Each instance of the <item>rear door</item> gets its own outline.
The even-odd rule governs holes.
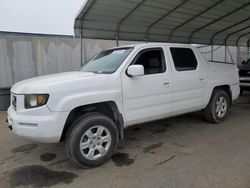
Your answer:
[[[173,114],[179,114],[199,109],[202,105],[202,102],[204,97],[206,85],[206,77],[204,73],[196,55],[192,48],[174,47],[170,47],[169,50],[173,68]]]
[[[125,117],[126,124],[129,125],[157,119],[170,115],[172,108],[172,93],[171,72],[165,57],[164,48],[149,48],[141,50],[136,56],[130,64],[139,64],[144,66],[145,75],[137,77],[129,77],[125,71],[122,77],[122,85]]]

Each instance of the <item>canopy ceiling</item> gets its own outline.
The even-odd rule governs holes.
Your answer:
[[[75,22],[75,34],[77,37],[103,39],[137,41],[166,42],[185,43],[226,45],[237,45],[246,46],[247,42],[249,43],[250,35],[250,0],[88,0],[77,16]]]

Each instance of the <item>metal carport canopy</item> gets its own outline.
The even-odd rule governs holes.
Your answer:
[[[117,40],[138,41],[164,42],[187,43],[204,44],[225,45],[234,45],[246,46],[250,38],[250,0],[88,0],[79,13],[75,20],[75,36],[84,38],[103,39]]]

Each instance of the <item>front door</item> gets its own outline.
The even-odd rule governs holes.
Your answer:
[[[131,64],[139,64],[144,66],[144,70],[145,74],[143,76],[133,77],[129,77],[125,72],[122,76],[122,84],[124,107],[126,125],[130,125],[162,118],[170,115],[172,108],[172,81],[170,68],[167,65],[166,59],[162,48],[151,48],[149,49],[145,49],[139,52],[137,56],[134,59]]]

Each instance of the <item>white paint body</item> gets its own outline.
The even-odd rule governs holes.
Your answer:
[[[13,132],[18,135],[38,142],[55,143],[60,141],[63,129],[67,118],[70,112],[77,107],[90,104],[109,101],[113,101],[117,106],[124,119],[124,128],[136,124],[178,115],[204,109],[208,104],[214,88],[218,86],[226,85],[229,86],[232,94],[232,100],[237,99],[240,91],[239,86],[239,79],[237,67],[232,64],[227,64],[207,62],[194,46],[182,44],[163,44],[159,43],[151,44],[147,44],[133,45],[134,49],[117,70],[111,74],[98,74],[82,72],[69,72],[37,77],[19,82],[12,87],[11,93],[17,97],[17,102],[16,111],[11,105],[8,110],[8,119],[13,128]],[[131,62],[140,51],[144,49],[157,47],[163,49],[166,61],[166,72],[158,74],[154,74],[135,77],[128,77],[126,71]],[[188,71],[178,72],[175,69],[169,47],[179,47],[190,48],[193,50],[198,61],[198,68],[193,71]],[[39,94],[44,93],[49,94],[49,99],[46,105],[41,107],[29,109],[24,109],[24,94]]]

